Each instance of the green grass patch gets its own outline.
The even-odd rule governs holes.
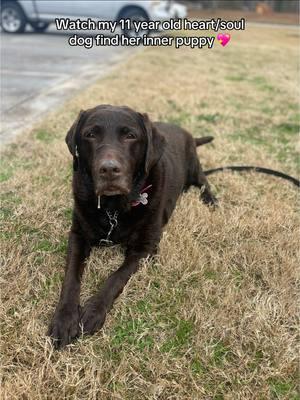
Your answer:
[[[161,116],[161,120],[163,120],[172,124],[174,124],[183,126],[192,118],[191,114],[184,109],[174,101],[172,100],[168,100],[169,109],[170,109],[168,114],[166,115]]]
[[[62,238],[59,243],[54,243],[48,239],[43,239],[39,240],[35,245],[34,244],[33,251],[39,252],[54,253],[65,254],[67,250],[67,240],[66,238]]]
[[[72,221],[73,209],[71,208],[66,208],[64,211],[64,216],[67,221],[70,222]]]
[[[213,345],[211,358],[214,365],[219,366],[217,367],[223,366],[226,361],[228,361],[230,353],[230,348],[221,341],[216,341]]]
[[[147,319],[141,318],[131,318],[133,319],[121,320],[120,323],[114,329],[112,334],[111,343],[112,347],[116,350],[125,349],[129,346],[136,350],[141,352],[145,350],[150,350],[153,348],[154,342],[153,338],[150,333],[152,326]]]
[[[254,126],[234,132],[229,135],[233,140],[239,140],[245,143],[264,148],[264,150],[273,156],[278,160],[283,162],[292,161],[296,169],[299,169],[299,154],[295,148],[295,144],[299,130],[299,125],[288,121],[288,122],[279,124],[272,126]]]
[[[241,288],[243,280],[243,274],[238,270],[234,270],[232,274],[233,276],[234,283],[236,288]]]
[[[2,165],[1,164],[0,177],[0,182],[4,182],[10,179],[13,175],[13,168],[11,166],[7,166],[6,168]]]
[[[63,278],[63,272],[55,272],[49,276],[45,277],[47,278],[41,282],[37,282],[35,287],[39,288],[35,292],[30,300],[33,305],[37,305],[41,301],[48,298],[49,294],[53,289],[58,288]],[[43,260],[38,260],[38,264],[42,263]]]
[[[33,168],[34,164],[33,160],[29,159],[24,160],[20,160],[14,157],[13,152],[11,155],[3,156],[1,157],[0,164],[0,183],[8,181],[8,180],[14,176],[15,172],[19,169],[25,170],[29,170]]]
[[[173,335],[167,340],[163,344],[161,348],[161,352],[167,352],[178,353],[185,349],[190,343],[191,337],[194,327],[193,323],[189,320],[185,320],[175,319],[172,323],[171,329],[173,330]]]
[[[229,75],[224,78],[227,80],[233,82],[246,82],[250,84],[250,85],[254,85],[258,90],[266,91],[270,93],[277,92],[279,88],[276,88],[267,81],[266,78],[261,76],[249,77],[245,74],[239,74],[235,75]]]
[[[226,76],[225,79],[229,81],[238,82],[247,80],[246,76],[244,75],[228,75],[230,76]]]
[[[191,117],[191,116],[188,112],[184,111],[180,111],[182,112],[177,112],[173,114],[170,114],[167,118],[167,122],[171,123],[172,124],[184,126],[189,120]]]
[[[15,192],[7,191],[9,192],[5,192],[1,193],[0,198],[1,207],[0,214],[0,220],[7,220],[13,217],[14,213],[15,207],[21,203],[21,199]]]
[[[268,381],[270,386],[271,398],[274,399],[282,399],[299,400],[300,396],[297,392],[297,388],[295,383],[291,381],[286,381],[282,379],[275,377],[277,378],[270,378]]]
[[[254,84],[257,88],[264,91],[273,92],[277,91],[279,90],[270,84],[268,82],[265,78],[260,76],[253,77],[255,78],[250,79],[250,83]]]
[[[52,275],[47,277],[42,286],[42,291],[45,292],[43,291],[49,292],[51,288],[52,288],[59,285],[62,279],[63,275],[63,273],[55,272]]]
[[[288,109],[294,111],[298,111],[299,113],[299,107],[300,109],[299,103],[288,103],[288,106],[287,104]]]
[[[152,307],[151,303],[148,302],[150,301],[145,300],[141,300],[137,302],[136,307],[137,311],[143,314],[144,314],[148,315],[151,311]]]
[[[276,133],[280,135],[281,134],[285,135],[283,137],[284,139],[286,135],[295,135],[300,133],[300,128],[299,123],[293,123],[285,122],[287,123],[282,123],[274,126]]]
[[[262,350],[256,350],[254,354],[253,359],[249,362],[248,366],[251,371],[255,371],[260,365],[263,362],[264,358],[264,354]]]
[[[12,232],[1,230],[0,233],[0,237],[1,239],[9,241],[14,239],[15,238],[15,234],[16,233]]]
[[[0,220],[4,220],[8,219],[12,217],[14,212],[13,213],[13,209],[8,207],[1,207],[0,212]]]
[[[209,280],[215,280],[217,279],[217,275],[216,271],[215,271],[211,269],[206,269],[203,273],[204,277]]]
[[[211,123],[215,123],[221,119],[221,115],[218,113],[215,113],[211,114],[200,114],[196,117],[198,121],[203,121]]]
[[[207,370],[203,363],[197,358],[194,358],[191,363],[191,369],[193,373],[193,374],[197,375],[201,375],[207,372],[205,371]]]
[[[35,138],[39,141],[46,143],[50,143],[55,139],[55,135],[44,130],[40,130],[35,134]]]

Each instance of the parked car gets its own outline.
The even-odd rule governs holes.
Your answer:
[[[132,1],[128,0],[122,1],[105,1],[83,0],[79,1],[65,0],[1,0],[1,26],[4,31],[10,33],[20,33],[24,32],[27,24],[30,24],[35,32],[44,32],[55,19],[63,17],[72,19],[85,18],[91,18],[101,20],[110,20],[117,21],[121,19],[160,21],[187,17],[187,11],[185,6],[170,0],[168,1],[146,1],[142,0]],[[123,32],[128,36],[132,36],[134,33],[127,29]]]

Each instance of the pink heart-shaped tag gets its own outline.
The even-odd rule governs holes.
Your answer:
[[[227,44],[230,40],[231,38],[230,34],[218,34],[217,37],[217,39],[219,42],[223,47],[227,45]]]

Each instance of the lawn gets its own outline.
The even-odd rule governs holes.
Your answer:
[[[148,112],[151,118],[178,123],[197,136],[213,134],[216,141],[198,150],[204,169],[229,164],[253,164],[281,170],[295,176],[299,171],[297,145],[299,129],[299,107],[297,93],[299,85],[299,37],[296,30],[287,28],[250,27],[244,32],[232,33],[231,42],[223,49],[217,42],[212,50],[152,48],[140,51],[104,79],[77,95],[6,149],[1,158],[2,204],[1,343],[2,399],[118,399],[122,400],[157,399],[299,399],[297,392],[297,318],[299,243],[298,239],[299,219],[296,208],[298,192],[292,185],[275,178],[252,174],[242,175],[227,173],[210,176],[210,182],[220,201],[220,208],[213,213],[199,201],[196,189],[182,196],[161,240],[159,255],[153,261],[145,261],[139,271],[130,281],[109,315],[103,330],[91,337],[83,337],[63,351],[55,352],[45,333],[57,301],[63,275],[68,231],[70,227],[72,207],[71,184],[71,157],[64,142],[65,134],[79,111],[102,103],[130,106],[142,112]],[[86,300],[123,259],[119,247],[93,250],[83,279],[82,302]]]

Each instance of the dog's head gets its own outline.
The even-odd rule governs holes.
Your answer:
[[[68,132],[66,138],[66,142],[74,160],[74,170],[84,171],[91,176],[96,196],[128,195],[132,190],[136,179],[142,175],[146,177],[151,169],[159,160],[163,152],[164,144],[164,138],[158,133],[146,114],[140,114],[127,107],[119,107],[108,105],[101,105],[92,109],[81,111],[78,117]]]

